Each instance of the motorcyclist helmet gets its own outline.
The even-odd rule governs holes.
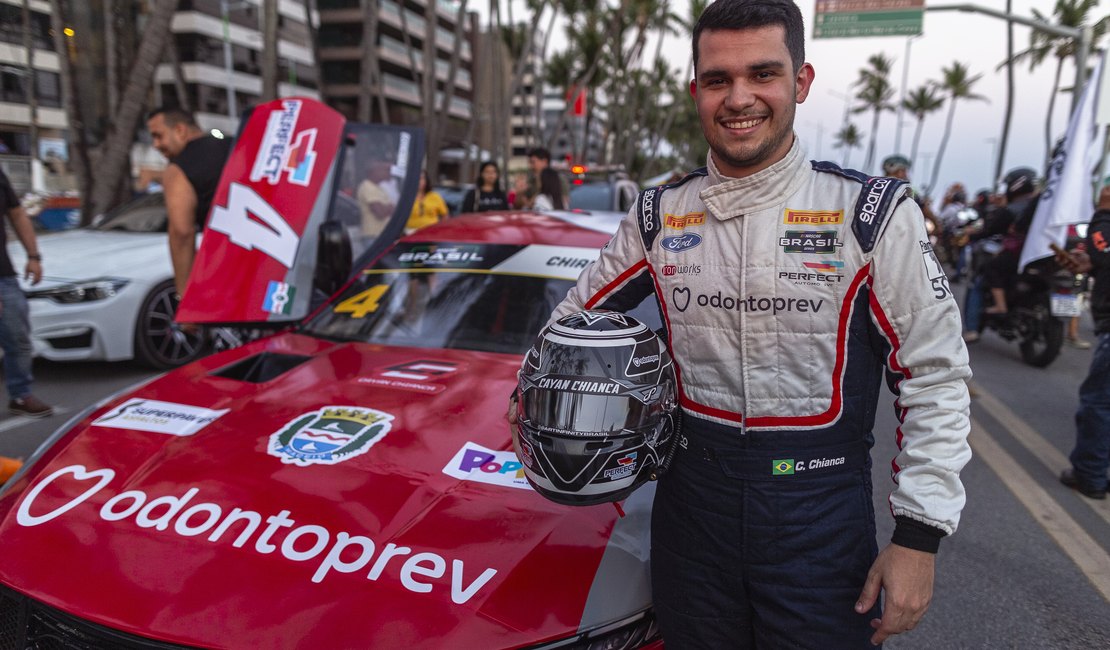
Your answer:
[[[1032,193],[1035,189],[1036,185],[1037,173],[1033,169],[1026,167],[1020,167],[1010,170],[1003,178],[1002,189],[1008,201],[1016,197]]]
[[[902,170],[908,171],[911,167],[909,159],[904,156],[899,154],[895,154],[884,159],[882,163],[882,167],[884,175],[891,176]]]
[[[677,385],[673,364],[665,343],[647,326],[626,314],[589,309],[563,317],[542,330],[524,359],[517,390],[517,415],[520,434],[520,451],[525,477],[537,492],[552,501],[567,505],[590,505],[621,500],[662,471],[673,443]]]

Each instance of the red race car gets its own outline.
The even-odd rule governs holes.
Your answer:
[[[161,648],[188,646],[232,648],[661,648],[652,613],[648,572],[648,527],[653,487],[648,485],[622,504],[573,508],[549,503],[530,488],[512,450],[505,412],[522,356],[556,304],[615,229],[617,217],[496,212],[452,219],[402,238],[356,270],[337,295],[279,333],[194,362],[87,409],[56,432],[0,494],[0,647]],[[253,286],[235,285],[242,262],[225,257],[199,274],[219,283],[224,302],[238,301],[276,316],[296,316],[296,286],[276,287],[258,259]],[[189,289],[182,306],[198,320],[234,322],[235,315],[217,313],[212,286]],[[274,206],[275,197],[229,179],[227,169],[213,212],[244,198]],[[314,180],[303,149],[274,167],[281,182]],[[316,160],[331,179],[308,204],[319,207],[321,193],[338,194],[341,163]],[[268,251],[239,244],[245,254],[261,256],[302,252],[275,244]],[[206,233],[204,248],[236,241],[217,227]],[[301,240],[311,218],[289,231]],[[658,322],[651,305],[639,317]],[[299,137],[295,122],[284,137]],[[257,139],[236,146],[259,149]],[[315,257],[333,257],[325,245]]]

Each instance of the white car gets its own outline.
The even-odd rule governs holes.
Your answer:
[[[38,285],[22,282],[29,299],[34,355],[56,361],[137,359],[145,364],[160,368],[174,367],[193,360],[203,354],[201,337],[187,334],[172,323],[176,304],[169,250],[163,195],[154,193],[131,202],[114,211],[93,226],[38,236],[39,249],[43,257],[45,277]],[[21,246],[8,247],[17,273],[22,273],[26,258]]]

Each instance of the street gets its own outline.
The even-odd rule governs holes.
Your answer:
[[[975,456],[962,475],[969,495],[958,533],[941,544],[933,605],[918,630],[886,643],[888,648],[1110,648],[1110,501],[1091,502],[1056,481],[1073,443],[1077,389],[1086,372],[1091,351],[1065,347],[1060,358],[1044,370],[1021,364],[1017,346],[989,333],[970,348],[973,369],[972,444]],[[40,421],[10,416],[0,420],[0,455],[27,456],[54,430],[89,404],[157,374],[128,363],[53,363],[38,361],[35,366],[37,394],[57,407],[57,415]],[[894,418],[890,395],[883,391],[875,431],[874,478],[880,546],[888,540],[893,523],[885,500],[889,487],[889,462],[894,453]],[[1089,315],[1085,315],[1082,335],[1093,342]]]

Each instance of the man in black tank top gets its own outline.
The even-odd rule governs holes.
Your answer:
[[[169,241],[177,294],[183,294],[195,256],[196,233],[203,230],[222,170],[232,147],[231,139],[215,137],[204,132],[189,113],[177,107],[160,107],[149,113],[147,124],[152,137],[154,147],[170,161],[163,174],[164,195],[167,208]]]

